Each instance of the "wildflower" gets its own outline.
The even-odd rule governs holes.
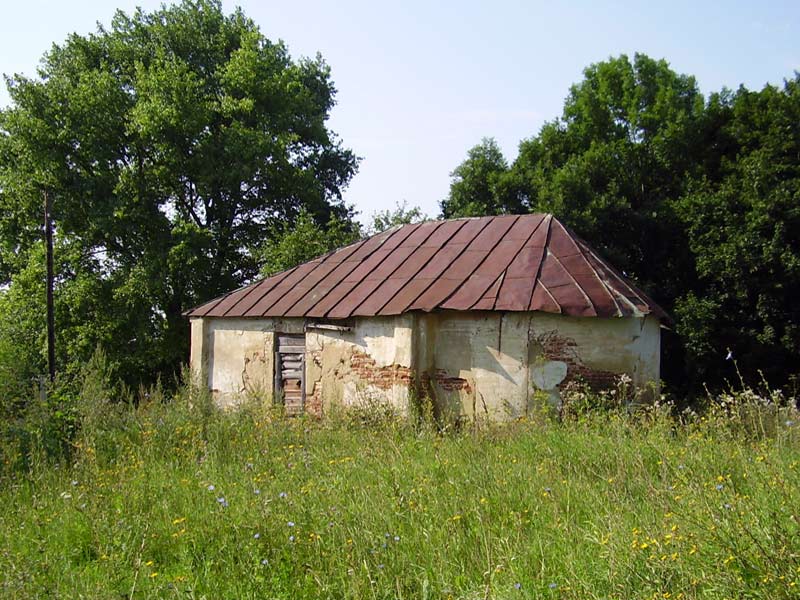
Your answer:
[[[288,521],[290,522],[287,522],[287,526],[290,527],[294,527],[295,525],[296,524],[292,521]]]
[[[247,462],[245,466],[246,469],[248,470],[252,470],[254,466],[253,463],[249,462]]]
[[[213,484],[209,484],[207,488],[208,491],[213,491],[215,490],[215,486]]]
[[[514,589],[519,590],[521,589],[521,583],[518,582],[513,585]]]
[[[153,572],[150,574],[150,578],[154,578],[158,576],[158,572]]]
[[[279,498],[285,498],[289,495],[285,492],[280,492],[279,494]]]
[[[76,486],[78,485],[78,481],[76,480],[72,480],[71,483],[72,486]]]
[[[785,423],[785,424],[787,427],[791,427],[793,426],[795,422],[792,420],[787,420]]]
[[[379,564],[378,567],[378,569],[382,569],[384,568],[384,564]]]
[[[255,533],[253,537],[255,538],[253,539],[260,539],[260,533]]]
[[[557,584],[558,583],[552,582],[554,583],[550,583],[548,586],[549,589],[554,590],[558,587]]]
[[[724,486],[723,484],[718,484],[715,486],[716,490],[720,491],[723,490]]]
[[[268,559],[265,558],[261,560],[261,565],[264,566],[268,565],[269,563]]]
[[[260,489],[255,489],[254,492],[255,495],[260,495],[261,492]]]
[[[227,508],[229,505],[227,501],[224,497],[218,497],[216,500],[223,508]]]
[[[680,470],[684,470],[686,468],[684,464],[679,464],[677,468]]]
[[[290,542],[294,542],[295,540],[295,536],[290,534],[289,539]]]
[[[393,540],[396,542],[399,542],[400,540],[400,536],[394,536]]]

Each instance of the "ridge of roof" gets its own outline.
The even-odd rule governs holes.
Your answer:
[[[594,250],[550,213],[469,217],[396,226],[230,292],[183,313],[190,317],[279,317],[344,318],[355,316],[396,315],[411,311],[460,310],[538,311],[584,317],[616,317],[653,315],[667,321],[666,312],[604,260]]]

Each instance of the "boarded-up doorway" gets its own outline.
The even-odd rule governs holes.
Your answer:
[[[305,341],[304,335],[277,334],[277,343],[275,359],[275,385],[276,397],[282,399],[287,415],[297,415],[302,413],[304,409],[305,393],[304,379]]]

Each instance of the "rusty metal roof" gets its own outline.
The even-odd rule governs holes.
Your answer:
[[[664,312],[551,214],[524,214],[435,221],[396,227],[222,296],[185,313],[191,317],[282,317],[345,318],[353,316],[395,315],[410,311],[460,310],[539,311],[586,317],[616,317],[649,314],[665,319]]]

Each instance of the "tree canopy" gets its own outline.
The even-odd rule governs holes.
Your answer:
[[[742,369],[755,380],[760,369],[778,384],[796,375],[800,317],[791,299],[799,292],[798,255],[800,160],[800,76],[786,82],[782,89],[768,86],[759,92],[724,90],[704,100],[693,77],[675,73],[666,62],[637,54],[632,61],[624,55],[587,67],[582,81],[571,87],[561,117],[544,125],[537,135],[521,141],[517,158],[509,166],[493,139],[486,139],[469,151],[464,162],[453,171],[449,196],[440,203],[443,217],[542,211],[555,213],[648,292],[674,316],[677,335],[665,335],[663,373],[672,387],[693,388],[706,381],[714,384],[734,375],[731,363],[723,360],[729,347],[742,359]]]
[[[12,105],[0,113],[0,281],[6,288],[0,297],[0,346],[17,345],[40,371],[44,341],[44,316],[36,305],[43,293],[40,241],[42,193],[51,194],[56,236],[58,345],[61,365],[85,361],[98,343],[104,346],[110,358],[133,383],[177,368],[186,355],[187,326],[181,311],[247,282],[259,272],[258,257],[270,234],[292,225],[302,213],[319,225],[351,219],[351,211],[342,203],[342,191],[356,171],[358,160],[325,125],[336,98],[329,68],[322,58],[292,60],[285,45],[268,40],[240,9],[226,16],[218,0],[186,0],[153,12],[117,13],[109,27],[86,36],[74,35],[45,54],[37,78],[18,75],[6,78]],[[10,314],[21,314],[18,322],[6,322]]]

